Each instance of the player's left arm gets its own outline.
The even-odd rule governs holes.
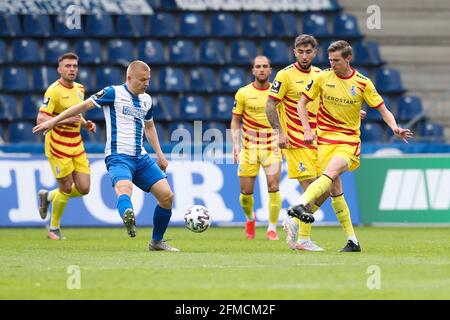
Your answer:
[[[406,129],[398,127],[397,123],[393,114],[387,108],[384,104],[380,105],[377,109],[381,114],[384,121],[392,130],[395,135],[396,136],[400,138],[406,143],[408,143],[408,139],[410,139],[413,135],[413,133],[408,129]]]
[[[161,170],[165,172],[168,165],[168,163],[161,149],[158,136],[155,125],[153,119],[151,120],[147,120],[143,123],[145,123],[144,129],[146,138],[149,143],[152,147],[156,154],[157,159],[157,163]]]
[[[86,120],[83,115],[80,115],[80,117],[81,127],[85,128],[87,132],[92,131],[94,133],[96,133],[96,125],[93,121],[89,120]]]

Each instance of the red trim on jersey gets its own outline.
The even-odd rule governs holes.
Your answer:
[[[363,82],[357,81],[356,82],[365,88],[367,84]]]
[[[50,134],[50,139],[57,144],[62,145],[68,147],[75,147],[79,146],[82,142],[81,138],[78,142],[73,143],[63,142],[56,139],[51,135]]]
[[[242,114],[239,114],[235,112],[232,112],[232,114],[238,116],[242,116]]]
[[[258,88],[255,86],[255,82],[252,82],[252,86],[257,90],[261,91],[265,91],[269,89],[270,88],[270,84],[269,82],[267,88],[263,88],[263,89]]]
[[[355,74],[356,72],[354,68],[350,67],[350,68],[352,71],[351,75],[350,75],[347,77],[342,77],[335,73],[338,78],[346,80],[352,78]]]
[[[381,103],[374,107],[373,108],[375,109],[381,107],[384,103],[384,101],[381,102]]]
[[[324,108],[320,107],[322,108],[319,108],[318,117],[322,116],[329,121],[333,122],[337,124],[344,124],[344,122],[338,120],[333,117],[326,112]]]
[[[294,65],[297,69],[298,70],[303,73],[309,74],[311,72],[312,68],[310,67],[309,71],[303,71],[299,65],[298,62],[295,62]]]
[[[61,82],[61,78],[57,80],[59,83],[60,84],[64,87],[70,89],[74,88],[74,86],[72,82],[72,86],[68,87],[70,86],[67,86]]]
[[[54,157],[62,159],[60,158],[64,158],[57,155],[51,150],[50,151],[50,152]]]
[[[246,121],[248,121],[247,119],[243,117],[242,119],[243,123],[243,128],[248,128],[257,130],[260,129],[256,127],[251,125],[251,124]]]
[[[55,128],[51,129],[57,134],[64,137],[73,138],[80,136],[80,132],[71,132],[61,131]]]
[[[66,128],[78,128],[78,125],[74,124],[66,124],[57,126],[55,127],[63,129]]]
[[[302,96],[305,96],[309,101],[313,101],[313,99],[309,97],[306,93],[302,92]]]
[[[357,88],[363,93],[364,93],[365,89],[358,86]]]
[[[289,98],[285,96],[284,99],[285,99],[289,102],[294,103],[296,105],[298,102],[298,100],[296,101]]]
[[[53,117],[53,114],[51,114],[45,111],[40,110],[38,111]]]
[[[316,148],[316,147],[310,144],[305,143],[304,141],[300,140],[297,138],[291,135],[289,131],[288,132],[288,137],[295,143],[300,145],[300,146],[315,150]]]
[[[282,100],[269,94],[269,96],[267,96],[277,101],[278,102]]]
[[[244,111],[243,116],[243,118],[250,124],[257,127],[261,128],[265,128],[266,129],[270,128],[270,127],[259,123],[253,118],[246,113]]]
[[[85,150],[79,153],[74,155],[70,155],[55,149],[54,149],[52,145],[50,144],[51,149],[52,153],[60,156],[64,158],[74,158],[79,156],[85,153]]]
[[[357,132],[351,129],[343,128],[329,124],[323,122],[319,119],[318,118],[317,123],[318,125],[321,130],[326,131],[330,131],[330,130],[326,130],[326,128],[321,128],[323,127],[327,127],[333,132],[338,132],[343,133],[347,135],[357,135]]]
[[[353,142],[337,140],[328,139],[320,137],[318,137],[318,142],[320,145],[320,142],[325,142],[325,144],[346,144],[352,146],[357,146],[361,143],[359,142]]]

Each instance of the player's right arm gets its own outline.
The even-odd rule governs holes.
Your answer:
[[[313,100],[318,96],[320,91],[320,87],[319,82],[320,84],[321,74],[314,79],[311,79],[309,83],[305,87],[304,91],[301,96],[298,102],[297,107],[297,111],[304,130],[304,139],[305,143],[312,144],[316,137],[315,133],[311,129],[309,124],[308,113],[307,106],[306,108],[307,103]]]
[[[49,120],[53,118],[53,114],[55,107],[58,102],[58,96],[54,90],[50,86],[47,90],[44,95],[43,103],[39,110],[36,121],[36,124],[39,124],[45,121]],[[67,119],[59,124],[71,124],[80,121],[80,116],[77,116]]]
[[[233,155],[234,163],[238,163],[239,147],[239,135],[242,118],[243,113],[245,108],[245,101],[241,88],[236,92],[235,97],[234,104],[232,112],[232,118],[230,126],[232,132],[233,146]]]
[[[277,110],[277,106],[283,98],[287,91],[287,87],[288,79],[284,69],[277,72],[276,76],[272,84],[268,98],[266,102],[266,115],[271,126],[275,131],[278,135],[278,143],[280,148],[284,148],[288,147],[289,143],[289,139],[285,132],[284,132],[280,122]]]

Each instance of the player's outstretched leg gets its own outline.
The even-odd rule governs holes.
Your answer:
[[[287,215],[288,215],[294,218],[297,218],[302,221],[306,223],[313,223],[315,219],[311,213],[307,212],[307,209],[305,205],[301,204],[287,208]]]

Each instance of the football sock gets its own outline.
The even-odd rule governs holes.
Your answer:
[[[312,224],[308,223],[305,223],[296,218],[294,218],[294,222],[295,220],[298,224],[299,222],[299,227],[298,236],[300,240],[310,240],[311,236],[311,234]],[[314,204],[315,205],[311,205],[312,209],[312,213],[316,212],[320,207]]]
[[[350,211],[346,202],[343,194],[335,197],[332,197],[332,201],[331,201],[333,209],[348,239],[352,241],[357,244],[358,242],[356,238],[354,230],[352,224],[350,213]]]
[[[312,203],[323,194],[329,190],[331,186],[332,182],[331,178],[324,174],[323,174],[311,184],[308,187],[301,197],[299,203],[305,205]]]
[[[277,225],[278,224],[274,224],[270,223],[268,225],[267,231],[276,231]]]
[[[124,212],[129,208],[133,209],[133,206],[131,202],[130,196],[127,195],[127,194],[123,194],[119,196],[117,200],[117,209],[119,213],[121,218],[123,219]]]
[[[278,191],[274,192],[269,192],[269,223],[275,225],[275,228],[277,224],[281,208],[281,200],[280,193],[281,192]]]
[[[62,192],[58,189],[57,190],[54,195],[52,202],[52,213],[51,218],[50,229],[58,229],[60,226],[60,221],[68,201],[69,195],[69,194]]]
[[[50,202],[52,202],[56,194],[59,189],[57,188],[56,188],[52,190],[48,193],[47,200]]]
[[[163,208],[158,205],[155,208],[153,218],[153,229],[152,240],[158,241],[163,239],[163,237],[169,223],[172,213],[172,209],[167,209]]]
[[[75,185],[76,184],[72,184],[72,188],[71,190],[70,197],[80,197],[85,195],[78,191],[78,190]]]
[[[246,219],[250,221],[254,220],[253,206],[254,202],[253,194],[243,194],[241,193],[239,198],[240,204],[243,210],[245,215],[248,218]]]

